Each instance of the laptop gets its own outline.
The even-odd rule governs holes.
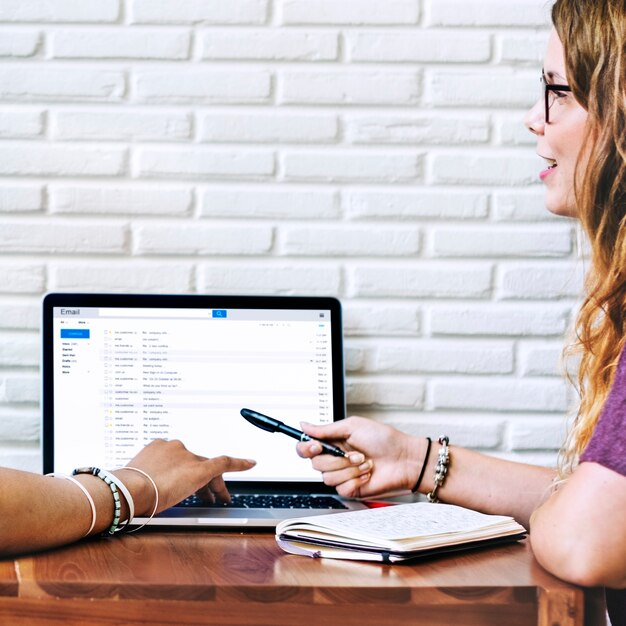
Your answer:
[[[252,409],[298,428],[300,420],[324,425],[345,417],[341,311],[340,301],[328,297],[163,295],[52,293],[43,297],[43,348],[42,439],[44,472],[70,473],[75,467],[94,466],[112,469],[125,465],[146,444],[156,438],[179,439],[194,453],[208,457],[224,454],[257,460],[257,465],[248,472],[224,474],[233,504],[209,505],[192,497],[153,518],[151,526],[235,526],[274,527],[281,519],[365,508],[361,502],[338,497],[334,489],[324,485],[320,474],[295,453],[295,441],[279,433],[269,433],[248,423],[239,413],[242,408]]]

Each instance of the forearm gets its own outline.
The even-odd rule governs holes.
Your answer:
[[[91,524],[92,514],[88,499],[78,486],[67,480],[8,469],[0,469],[0,557],[64,545],[84,537]],[[112,524],[114,509],[113,496],[108,486],[99,478],[89,475],[81,475],[74,477],[87,489],[93,500],[96,512],[96,522],[90,534],[96,534],[107,529]],[[124,482],[132,494],[141,494],[142,488],[138,483],[142,478],[133,476],[127,470],[123,475]],[[121,497],[122,519],[128,518],[128,508],[125,499]],[[147,508],[141,495],[141,500],[136,503],[142,512]]]
[[[531,521],[531,544],[538,561],[549,571],[559,577],[582,586],[604,586],[618,588],[626,588],[626,494],[626,478],[608,469],[593,463],[582,463],[571,476],[534,514]]]
[[[443,485],[438,491],[437,495],[441,501],[492,514],[510,515],[527,528],[533,511],[549,497],[551,485],[556,471],[547,468],[504,460],[456,446],[450,446],[450,462],[448,472]],[[439,443],[435,440],[432,445],[420,492],[427,493],[434,488],[434,477],[439,447]],[[424,451],[425,446],[422,439],[415,445]],[[423,451],[420,458],[424,457]]]
[[[389,426],[356,415],[331,425],[321,426],[303,424],[305,431],[314,438],[326,439],[341,445],[350,452],[346,460],[321,454],[321,447],[314,441],[298,443],[298,451],[301,456],[313,458],[313,467],[323,473],[325,484],[337,487],[339,494],[354,497],[375,497],[387,493],[414,489],[427,455],[427,440],[422,437],[415,437]],[[552,481],[555,475],[554,470],[531,465],[506,461],[451,445],[449,471],[436,496],[442,501],[487,513],[509,515],[528,528],[530,515],[549,495]],[[424,494],[432,491],[439,447],[437,440],[432,443],[419,491]]]

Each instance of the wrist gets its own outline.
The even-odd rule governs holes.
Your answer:
[[[425,437],[411,438],[407,445],[407,473],[405,487],[411,492],[416,493],[422,490],[421,484],[425,478],[426,465],[428,464],[428,458],[430,451],[429,438]]]
[[[109,528],[114,517],[114,501],[110,489],[103,480],[92,474],[77,474],[72,476],[77,481],[85,487],[93,499],[96,512],[96,522],[90,529],[89,535],[98,534]]]
[[[425,437],[425,449],[422,456],[422,462],[416,482],[412,489],[412,493],[418,493],[423,481],[426,472],[430,454],[432,445],[432,439],[429,437]]]
[[[124,468],[120,468],[112,472],[122,480],[129,490],[134,501],[135,510],[133,514],[137,517],[142,517],[147,516],[151,512],[154,501],[154,495],[151,487],[146,478],[136,472],[128,470]],[[128,516],[128,507],[124,498],[122,512],[123,516]]]

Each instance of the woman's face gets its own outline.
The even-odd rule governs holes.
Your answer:
[[[546,160],[546,167],[538,174],[545,186],[545,200],[546,208],[557,215],[576,217],[577,213],[574,197],[574,177],[577,160],[583,144],[587,117],[587,112],[575,99],[571,92],[551,92],[552,104],[549,110],[549,124],[545,120],[545,105],[543,95],[525,117],[525,125],[537,138],[537,153]],[[553,27],[549,39],[544,61],[544,74],[547,84],[568,85],[562,44]]]

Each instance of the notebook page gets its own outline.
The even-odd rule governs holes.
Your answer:
[[[277,534],[290,531],[296,528],[304,530],[314,529],[325,530],[344,537],[396,541],[404,539],[454,533],[465,533],[512,522],[512,517],[488,515],[453,505],[429,503],[412,503],[388,507],[324,516],[318,516],[281,522],[277,528]]]

